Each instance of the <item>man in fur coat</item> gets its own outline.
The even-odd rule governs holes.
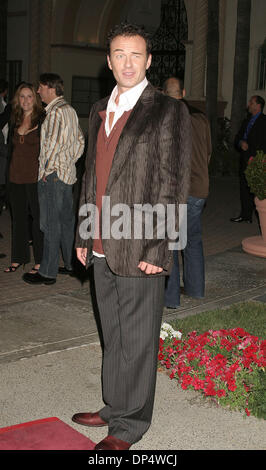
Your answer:
[[[109,33],[107,61],[117,83],[110,97],[101,100],[92,107],[89,120],[88,150],[81,192],[79,219],[76,241],[77,256],[83,265],[88,265],[93,261],[96,292],[104,341],[102,386],[104,406],[98,411],[77,413],[72,418],[74,422],[87,426],[108,426],[108,435],[96,445],[95,450],[125,450],[138,441],[150,426],[152,415],[155,389],[160,329],[164,302],[165,277],[171,270],[173,253],[170,248],[166,222],[163,217],[169,207],[174,207],[175,227],[178,231],[178,204],[186,202],[189,187],[191,146],[189,113],[185,105],[156,91],[146,78],[146,71],[150,66],[152,58],[149,37],[141,27],[123,23]]]

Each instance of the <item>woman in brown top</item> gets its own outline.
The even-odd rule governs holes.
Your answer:
[[[38,176],[38,160],[40,149],[40,127],[45,115],[40,98],[31,84],[24,83],[18,87],[14,96],[12,105],[11,128],[9,142],[8,175],[7,173],[8,187],[8,194],[11,211],[12,221],[12,237],[11,264],[4,272],[15,272],[21,265],[30,262],[29,233],[29,223],[31,218],[32,224],[32,229],[33,251],[35,263],[32,271],[37,271],[41,263],[43,246],[43,234],[40,229],[39,207],[37,186]]]

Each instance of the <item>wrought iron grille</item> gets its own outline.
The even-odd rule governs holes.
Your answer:
[[[188,33],[186,7],[185,8],[184,0],[162,0],[161,5],[161,22],[159,27],[152,39],[153,46],[152,53],[153,58],[152,63],[147,75],[152,84],[156,87],[161,87],[164,81],[171,76],[176,76],[183,77],[185,68],[185,47],[183,41],[187,40]]]

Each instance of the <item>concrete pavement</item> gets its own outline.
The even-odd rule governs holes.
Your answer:
[[[92,273],[79,270],[78,278],[59,275],[56,285],[49,286],[31,286],[21,281],[22,269],[9,275],[2,271],[10,262],[9,257],[0,260],[1,305],[0,310],[0,362],[1,382],[0,405],[0,427],[52,416],[56,416],[96,442],[105,436],[106,428],[92,429],[72,424],[71,417],[74,412],[96,410],[102,406],[101,395],[101,350],[97,328],[97,316],[93,292]],[[181,307],[175,310],[165,310],[163,320],[167,321],[218,307],[225,307],[235,302],[250,300],[265,302],[266,294],[266,260],[246,254],[241,250],[241,240],[246,237],[259,234],[257,223],[250,224],[232,224],[228,218],[238,214],[238,184],[235,178],[212,178],[210,194],[203,218],[203,236],[206,261],[206,295],[204,299],[197,300],[182,296]],[[224,409],[201,399],[198,393],[181,389],[163,373],[158,373],[154,413],[152,426],[141,441],[132,446],[132,450],[223,449],[265,449],[266,422],[261,420]],[[0,231],[5,236],[0,242],[0,252],[10,253],[10,219],[7,211],[0,218]],[[33,263],[25,267],[30,269]]]

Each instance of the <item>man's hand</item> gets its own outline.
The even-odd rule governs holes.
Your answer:
[[[85,266],[86,266],[87,252],[87,248],[76,248],[77,257],[80,262]]]
[[[47,182],[47,181],[45,174],[42,178],[43,182]]]
[[[138,268],[142,271],[146,273],[147,275],[152,274],[157,274],[162,272],[164,270],[161,268],[148,263],[142,261],[142,262],[139,263]]]
[[[248,148],[248,143],[245,141],[241,141],[240,146],[243,151],[244,151],[248,150],[249,146]]]

